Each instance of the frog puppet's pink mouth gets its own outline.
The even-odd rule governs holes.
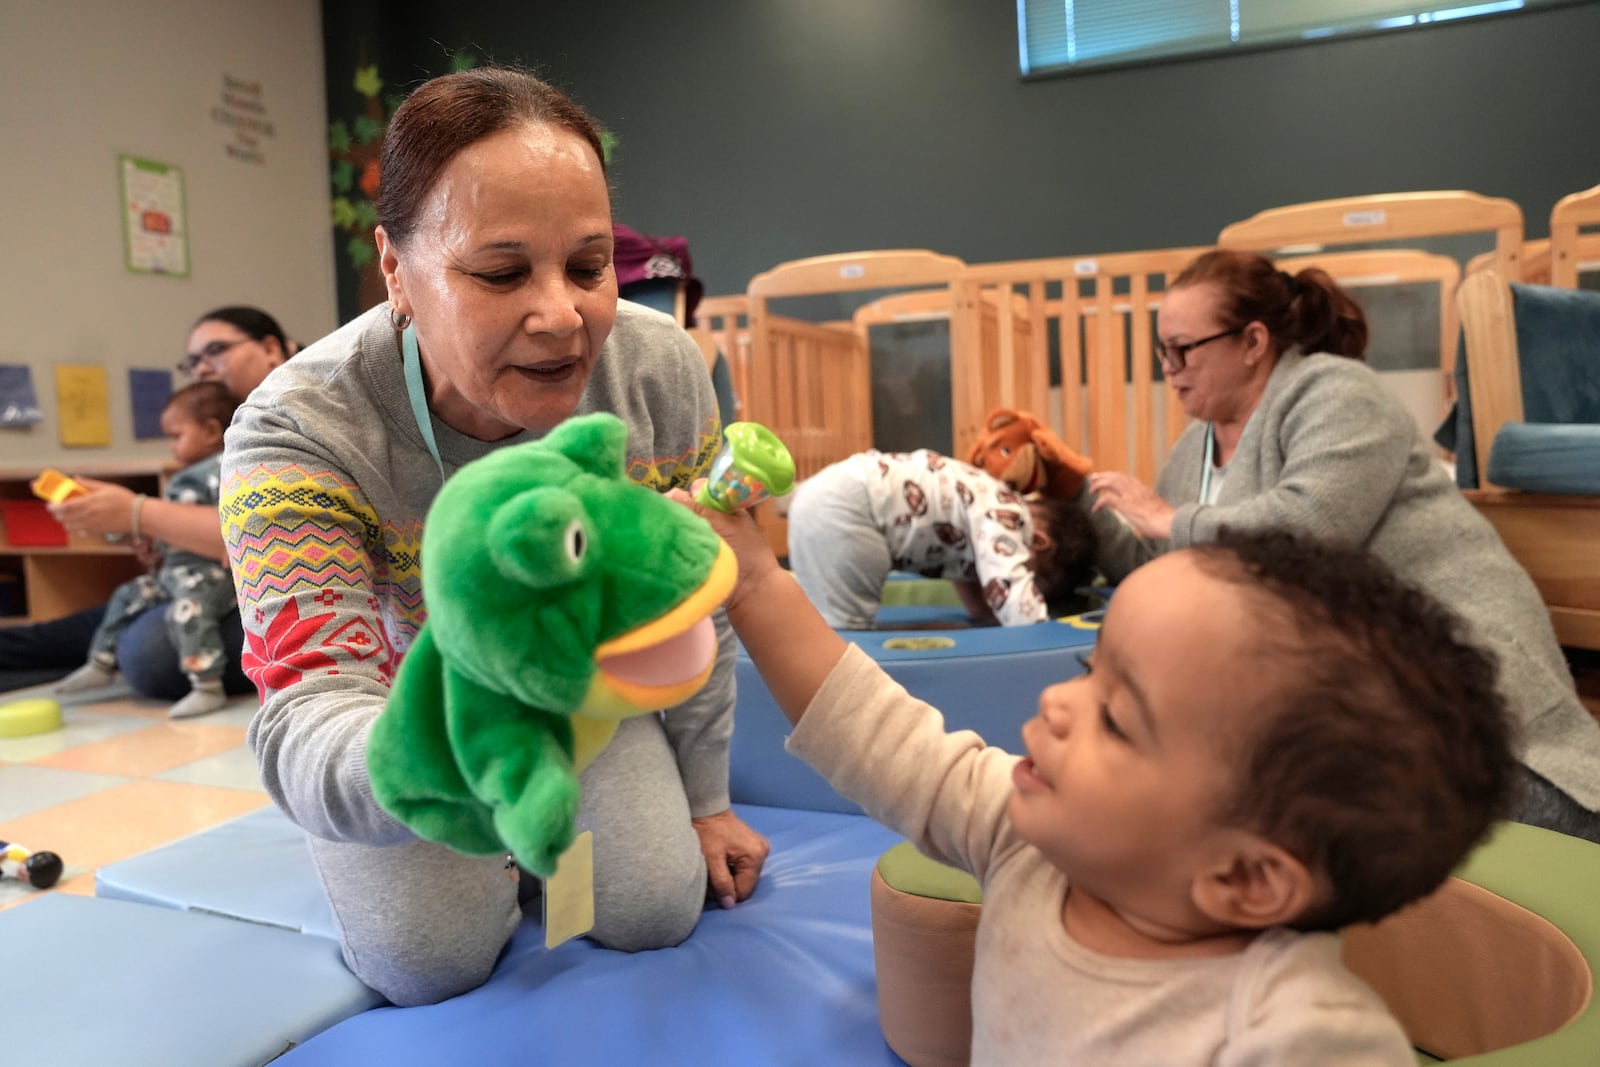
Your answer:
[[[604,644],[596,650],[597,680],[606,693],[593,695],[583,713],[602,718],[618,718],[666,708],[688,699],[709,680],[717,655],[717,637],[710,616],[732,590],[738,571],[731,551],[724,544],[705,582],[666,615]]]
[[[709,617],[703,617],[687,631],[636,651],[613,654],[600,660],[598,666],[608,679],[629,685],[650,688],[677,686],[696,678],[714,662],[717,645],[715,627]]]

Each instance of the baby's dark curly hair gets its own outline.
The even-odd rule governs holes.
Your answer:
[[[1272,712],[1241,745],[1239,789],[1223,805],[1222,817],[1285,848],[1332,883],[1332,898],[1292,924],[1301,929],[1334,929],[1354,922],[1375,921],[1436,889],[1505,810],[1515,776],[1511,721],[1497,688],[1494,657],[1468,642],[1462,620],[1364,550],[1281,530],[1242,532],[1224,530],[1216,542],[1193,549],[1207,574],[1248,587],[1262,604],[1261,655]]]
[[[1098,541],[1095,529],[1086,511],[1074,501],[1039,497],[1029,501],[1037,522],[1041,522],[1053,545],[1052,550],[1038,554],[1033,563],[1035,587],[1046,601],[1053,616],[1081,609],[1082,601],[1075,591],[1093,581]]]
[[[225,431],[240,403],[220,380],[208,379],[191,384],[176,391],[171,395],[164,406],[164,410],[176,405],[202,425],[209,420],[216,420]]]

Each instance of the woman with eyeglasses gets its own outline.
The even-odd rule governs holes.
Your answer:
[[[1474,639],[1498,656],[1501,690],[1522,723],[1520,798],[1509,817],[1600,842],[1600,727],[1582,705],[1539,592],[1493,530],[1459,491],[1404,407],[1364,362],[1368,328],[1361,307],[1323,271],[1308,268],[1291,277],[1261,255],[1216,249],[1201,255],[1173,281],[1158,311],[1156,348],[1170,388],[1192,423],[1176,443],[1152,490],[1127,473],[1104,471],[1089,476],[1102,567],[1113,582],[1158,553],[1212,540],[1223,527],[1246,529],[1279,525],[1366,546],[1399,573],[1455,610]]]
[[[75,478],[89,493],[51,506],[55,518],[71,532],[133,538],[140,543],[158,541],[209,558],[227,560],[215,504],[186,504],[139,494],[121,485],[80,476]],[[241,401],[297,349],[272,315],[251,306],[228,306],[206,313],[190,328],[186,357],[176,368],[197,380],[218,379]],[[102,606],[30,626],[0,627],[0,692],[57,676],[83,664],[106,607]],[[124,630],[117,648],[123,680],[142,696],[169,701],[181,699],[191,687],[165,625],[168,605],[161,604],[142,614]],[[236,612],[221,621],[222,638],[232,657],[223,677],[224,691],[235,695],[254,691],[238,663],[244,635]]]
[[[248,306],[232,306],[217,309],[200,318],[191,330],[186,358],[177,367],[197,380],[218,379],[241,401],[274,370],[298,350],[274,318],[260,309]]]

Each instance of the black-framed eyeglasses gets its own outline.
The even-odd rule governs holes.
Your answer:
[[[235,347],[248,342],[249,337],[232,340],[215,340],[205,345],[197,352],[189,353],[183,361],[176,365],[176,369],[184,373],[192,375],[202,362],[213,363]]]
[[[1220,332],[1195,341],[1181,344],[1165,344],[1157,337],[1154,342],[1155,353],[1169,374],[1181,371],[1186,364],[1189,353],[1201,346],[1217,340],[1242,333],[1249,324]]]

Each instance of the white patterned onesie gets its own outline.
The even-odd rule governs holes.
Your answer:
[[[828,467],[799,485],[789,508],[789,563],[799,583],[830,625],[847,629],[872,628],[885,580],[892,569],[976,584],[1001,625],[1024,625],[1046,620],[1048,607],[1035,586],[1030,547],[1034,530],[1030,509],[1019,494],[983,471],[935,452],[886,453],[870,449]]]

